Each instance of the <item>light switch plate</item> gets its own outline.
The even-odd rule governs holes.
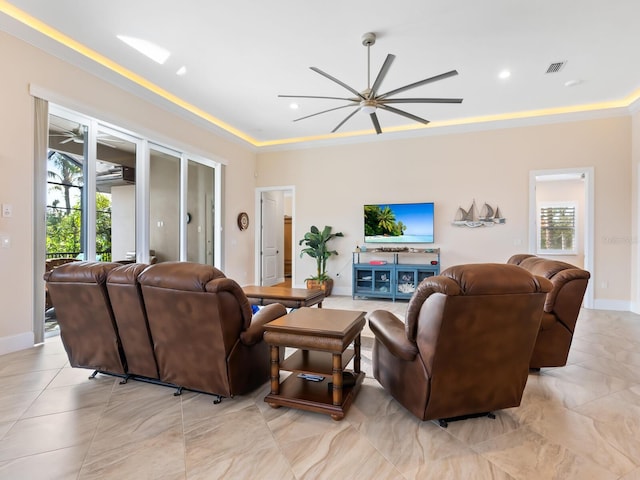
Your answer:
[[[12,205],[10,204],[2,204],[2,216],[5,217],[11,217],[12,215]]]

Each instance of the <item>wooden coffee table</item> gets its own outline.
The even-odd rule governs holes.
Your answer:
[[[270,345],[271,371],[271,391],[263,400],[273,407],[287,406],[330,415],[335,420],[341,420],[353,401],[366,375],[360,370],[361,348],[361,332],[365,324],[365,312],[333,309],[315,309],[303,307],[265,325],[264,339]],[[291,347],[299,349],[280,363],[280,347]],[[352,385],[343,385],[343,372],[347,372],[356,382]],[[293,372],[280,384],[280,370]],[[317,376],[321,381],[313,381],[300,377],[301,374]],[[353,359],[353,370],[344,370]]]
[[[252,286],[243,286],[243,290],[252,305],[267,305],[273,303],[279,303],[287,307],[292,308],[309,307],[317,304],[318,308],[322,308],[322,302],[325,297],[324,291],[320,289],[288,288],[284,287],[272,286],[267,287],[263,286]]]

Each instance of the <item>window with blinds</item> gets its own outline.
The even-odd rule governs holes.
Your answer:
[[[538,211],[538,253],[555,253],[566,254],[577,253],[576,205],[573,203],[555,203],[553,204],[540,204]]]

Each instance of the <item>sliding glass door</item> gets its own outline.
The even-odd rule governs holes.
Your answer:
[[[63,259],[78,259],[86,250],[86,222],[85,207],[87,199],[85,184],[87,161],[86,141],[88,126],[78,121],[55,115],[49,115],[49,146],[47,155],[46,247],[47,267],[63,263]]]
[[[98,124],[94,145],[96,152],[93,174],[95,181],[90,183],[90,187],[95,186],[95,194],[91,197],[94,199],[95,225],[94,235],[95,259],[101,261],[132,261],[136,259],[137,224],[136,219],[136,192],[137,188],[136,175],[138,161],[142,141],[134,137]]]
[[[170,261],[190,261],[217,266],[222,269],[220,214],[222,171],[219,163],[154,143],[133,133],[54,105],[49,105],[47,164],[47,205],[37,207],[46,217],[46,236],[37,240],[46,251],[46,271],[67,262],[83,260],[151,263]],[[55,325],[55,311],[47,297],[45,321]]]
[[[149,149],[150,154],[149,173],[149,232],[150,262],[176,261],[180,260],[180,164],[181,160],[180,153],[157,145],[151,145]],[[189,220],[185,219],[185,223]]]
[[[199,263],[214,265],[215,227],[215,168],[188,159],[187,217],[188,221],[187,228],[187,260]]]

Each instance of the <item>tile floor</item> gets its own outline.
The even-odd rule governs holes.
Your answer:
[[[0,479],[375,479],[640,479],[640,316],[625,312],[583,310],[580,316],[569,365],[530,375],[521,407],[496,412],[497,419],[481,418],[452,423],[445,430],[433,422],[419,422],[384,392],[370,374],[370,348],[364,348],[363,367],[368,375],[359,394],[344,420],[336,423],[328,416],[286,408],[272,409],[262,401],[268,390],[267,384],[250,395],[226,400],[213,406],[211,396],[186,392],[177,398],[169,388],[133,381],[121,386],[119,380],[104,375],[88,381],[89,371],[70,368],[59,337],[48,338],[44,345],[0,357]],[[345,308],[369,311],[382,307],[403,316],[407,303],[358,300],[334,296],[327,299],[324,308]],[[370,330],[364,329],[363,346],[371,347]]]

